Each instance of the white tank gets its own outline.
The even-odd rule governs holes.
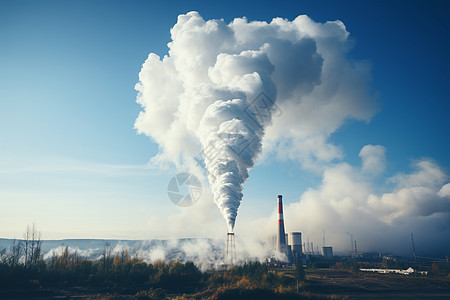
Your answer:
[[[288,245],[290,245],[292,250],[298,252],[300,255],[302,252],[302,243],[301,232],[290,232],[288,235]]]

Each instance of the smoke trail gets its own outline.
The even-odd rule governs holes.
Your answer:
[[[137,100],[144,109],[136,120],[135,127],[138,131],[152,137],[160,145],[160,153],[153,159],[154,163],[172,162],[177,166],[194,167],[193,157],[202,150],[214,199],[227,223],[229,232],[233,232],[238,209],[243,196],[242,185],[248,178],[248,171],[254,166],[255,160],[261,152],[265,128],[272,123],[272,117],[276,109],[275,101],[280,103],[294,99],[298,102],[320,82],[323,58],[317,51],[316,42],[305,33],[303,28],[310,21],[308,17],[302,15],[292,22],[278,18],[269,23],[263,22],[249,22],[244,18],[238,18],[227,24],[222,20],[205,20],[196,12],[180,15],[171,32],[172,41],[168,44],[169,54],[162,59],[152,52],[142,67],[136,87],[138,94]],[[345,31],[340,23],[336,23],[335,32]]]
[[[242,184],[248,177],[248,170],[253,166],[255,157],[261,150],[262,127],[254,127],[255,131],[251,129],[252,123],[249,116],[245,116],[244,110],[246,102],[241,99],[235,99],[227,101],[217,101],[208,108],[201,123],[200,127],[204,132],[200,139],[204,148],[211,147],[212,155],[205,155],[205,159],[206,167],[209,173],[209,180],[211,184],[215,202],[218,206],[226,220],[229,232],[233,231],[238,208],[242,197]]]

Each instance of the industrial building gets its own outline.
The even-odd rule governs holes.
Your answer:
[[[274,247],[277,255],[275,256],[279,257],[285,256],[289,263],[297,263],[302,260],[303,256],[302,245],[302,232],[292,232],[286,233],[285,231],[283,209],[282,195],[278,195],[277,199],[278,217],[278,227],[276,239],[272,239],[275,243]],[[322,249],[322,255],[326,258],[333,258],[333,251],[332,247],[325,247],[325,243]],[[311,244],[311,248],[313,248],[312,243]],[[314,253],[313,251],[308,254]],[[308,248],[309,246],[309,240],[308,242]],[[319,255],[318,251],[316,254]]]
[[[332,247],[328,247],[324,246],[323,248],[322,246],[322,256],[324,256],[326,258],[332,258],[333,256],[333,251]]]

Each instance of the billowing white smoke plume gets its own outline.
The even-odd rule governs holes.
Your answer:
[[[267,127],[273,123],[273,115],[291,106],[300,106],[330,72],[335,72],[337,67],[350,74],[342,54],[344,49],[328,52],[328,48],[344,48],[348,34],[343,24],[339,21],[322,24],[315,23],[306,16],[300,16],[293,21],[277,18],[269,22],[249,22],[244,18],[238,18],[227,24],[222,20],[205,20],[195,11],[180,16],[171,31],[172,40],[169,44],[169,54],[161,58],[152,52],[142,67],[137,85],[138,101],[144,109],[136,120],[135,126],[138,131],[152,137],[160,145],[160,152],[153,160],[153,164],[171,162],[180,167],[196,168],[194,157],[202,151],[214,199],[227,223],[229,231],[233,231],[238,208],[242,197],[242,186],[262,149],[263,138]],[[338,119],[353,116],[357,118],[367,118],[371,113],[360,114],[356,107],[353,111],[344,113],[337,111]],[[320,100],[323,105],[328,105],[333,96],[324,94]],[[338,81],[333,87],[337,90],[343,88]],[[277,141],[271,138],[272,150]],[[275,125],[272,135],[280,127]],[[317,93],[325,93],[320,88]],[[292,119],[291,112],[286,115]],[[324,48],[320,52],[318,46]]]
[[[344,24],[339,21],[317,23],[303,15],[292,21],[276,18],[269,22],[249,22],[244,18],[237,18],[228,24],[221,20],[203,20],[196,11],[180,16],[172,31],[172,41],[169,45],[169,53],[163,59],[151,53],[142,68],[136,88],[139,92],[138,101],[144,108],[135,123],[136,130],[153,138],[160,146],[160,153],[151,160],[153,164],[163,165],[169,162],[196,172],[198,165],[195,159],[201,152],[204,157],[214,199],[232,231],[242,195],[242,186],[257,157],[292,161],[322,176],[322,184],[304,192],[296,203],[285,202],[285,222],[287,231],[300,231],[317,246],[322,239],[322,230],[326,230],[327,242],[339,251],[350,251],[350,242],[346,232],[352,233],[362,251],[390,251],[403,254],[411,253],[410,233],[414,232],[418,252],[448,254],[450,247],[448,237],[450,230],[450,188],[447,175],[437,164],[425,159],[416,162],[414,171],[393,176],[387,183],[382,183],[386,165],[385,148],[379,145],[365,145],[360,153],[361,165],[356,166],[342,162],[343,150],[329,142],[329,137],[349,119],[369,121],[375,112],[375,103],[369,93],[370,67],[365,63],[347,59],[351,44]],[[170,216],[161,236],[167,231],[197,233],[207,224],[208,231],[220,232],[215,223],[214,208],[200,202],[194,210],[184,209],[180,214]],[[267,241],[267,235],[276,233],[276,209],[269,219],[244,220],[240,236],[247,235],[249,240],[260,231],[260,240]],[[157,251],[151,255],[158,258],[162,251]],[[264,251],[257,251],[260,258],[265,255]],[[160,225],[164,220],[155,220],[154,224]],[[253,250],[261,247],[250,245]],[[440,241],[439,248],[434,241]]]

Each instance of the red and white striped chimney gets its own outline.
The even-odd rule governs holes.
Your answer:
[[[277,241],[276,250],[280,252],[286,253],[287,251],[285,234],[284,221],[283,214],[282,195],[278,195],[278,230]]]

